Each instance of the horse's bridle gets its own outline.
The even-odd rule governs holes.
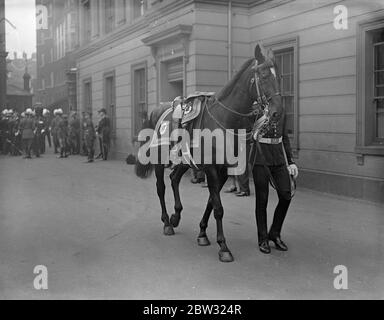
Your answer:
[[[252,111],[248,113],[243,114],[231,109],[225,105],[219,100],[216,97],[213,105],[216,103],[231,113],[240,117],[248,118],[255,117],[256,119],[253,125],[252,131],[246,134],[246,139],[249,140],[253,137],[256,141],[260,137],[264,135],[269,129],[270,122],[269,109],[269,103],[271,99],[275,96],[282,95],[279,91],[268,97],[265,95],[260,85],[261,81],[257,71],[260,67],[265,65],[269,66],[273,62],[268,61],[264,64],[258,66],[258,62],[255,58],[255,63],[252,68],[254,71],[254,77],[252,77],[250,83],[249,90],[251,93],[253,85],[254,85],[257,97],[252,106]],[[222,129],[227,130],[227,128],[223,125],[213,116],[208,107],[206,109],[208,114]],[[259,118],[256,117],[260,114],[260,110],[263,110],[263,115]],[[236,133],[233,134],[237,135]]]

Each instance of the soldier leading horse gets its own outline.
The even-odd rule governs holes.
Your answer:
[[[216,97],[211,98],[201,112],[199,124],[193,123],[193,129],[224,130],[233,130],[246,129],[248,138],[256,134],[255,130],[259,110],[264,110],[265,121],[262,125],[264,129],[279,118],[282,112],[281,95],[279,91],[279,84],[277,80],[273,54],[270,49],[267,53],[258,44],[255,49],[255,57],[247,60],[233,78],[224,87]],[[214,162],[198,165],[204,171],[207,177],[209,192],[209,197],[204,214],[200,223],[200,233],[198,237],[198,243],[203,246],[210,244],[206,234],[206,230],[210,215],[213,209],[217,230],[217,242],[220,248],[219,253],[219,259],[223,262],[230,262],[234,260],[232,254],[226,244],[222,221],[224,212],[220,196],[220,192],[227,179],[228,163],[218,164]],[[190,166],[181,163],[175,167],[170,176],[175,202],[175,213],[170,219],[167,211],[165,201],[165,195],[164,172],[166,165],[162,164],[143,164],[138,161],[135,166],[136,175],[142,178],[148,177],[154,166],[156,178],[157,193],[160,200],[162,210],[161,219],[164,224],[164,235],[174,235],[173,228],[179,226],[182,208],[179,192],[179,184],[182,177]],[[155,129],[159,120],[169,108],[164,106],[154,110],[144,127]],[[215,146],[212,146],[212,155],[216,154]]]

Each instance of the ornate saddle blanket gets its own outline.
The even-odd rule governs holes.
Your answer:
[[[202,103],[204,103],[211,97],[216,93],[213,92],[196,92],[190,95],[183,101],[174,106],[173,119],[178,120],[176,119],[181,119],[181,125],[184,126],[188,123],[197,118],[201,111]]]

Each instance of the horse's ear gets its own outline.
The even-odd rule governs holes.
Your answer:
[[[259,64],[264,63],[264,62],[266,58],[263,53],[264,50],[262,46],[258,43],[255,48],[254,55],[255,53],[255,57]]]

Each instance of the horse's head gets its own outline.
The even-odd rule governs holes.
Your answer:
[[[254,75],[251,80],[251,91],[253,86],[253,92],[251,92],[257,104],[264,110],[265,114],[270,120],[272,122],[276,121],[281,115],[283,111],[281,94],[280,93],[280,89],[273,51],[270,48],[267,52],[261,45],[257,44],[255,48],[255,62],[252,68]]]

